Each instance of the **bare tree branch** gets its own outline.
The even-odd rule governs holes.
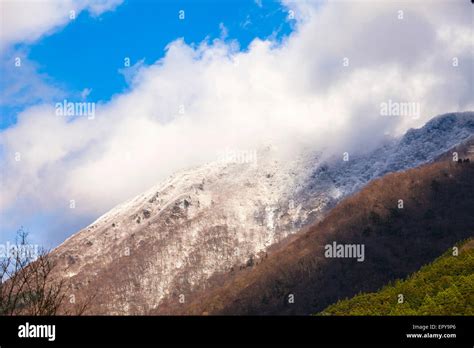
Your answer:
[[[73,310],[72,314],[66,308],[72,306],[65,306],[66,295],[68,288],[64,279],[53,279],[53,271],[55,264],[46,250],[28,244],[28,234],[22,227],[17,233],[17,238],[11,250],[6,250],[6,255],[0,255],[0,315],[39,315],[44,316],[62,314],[83,315],[93,300],[93,296],[84,299],[82,303],[72,305]]]

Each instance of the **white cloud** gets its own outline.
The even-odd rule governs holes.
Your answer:
[[[41,102],[49,101],[65,94],[60,87],[56,86],[46,74],[39,73],[37,64],[29,59],[23,51],[18,50],[14,52],[9,52],[8,56],[0,56],[0,105],[5,106],[29,106]],[[20,66],[15,65],[20,63]]]
[[[220,38],[223,40],[227,38],[228,36],[228,30],[222,22],[219,24],[220,34]]]
[[[76,17],[83,11],[88,11],[92,16],[97,16],[106,11],[112,10],[124,0],[2,0],[0,3],[0,47],[4,47],[17,42],[25,42],[30,43],[35,41],[41,37],[71,22],[71,13]]]
[[[3,166],[5,177],[1,188],[0,209],[10,212],[13,221],[33,212],[62,209],[73,198],[77,203],[76,213],[93,217],[154,184],[176,170],[211,160],[224,148],[253,148],[265,142],[277,143],[281,148],[304,143],[335,152],[375,146],[387,132],[399,134],[410,127],[422,126],[430,117],[445,112],[473,109],[472,90],[472,35],[456,36],[458,32],[469,33],[470,4],[459,3],[446,10],[444,4],[433,3],[429,8],[406,2],[394,4],[339,2],[313,7],[312,3],[299,2],[296,11],[304,11],[296,31],[280,45],[269,41],[255,40],[246,52],[237,52],[235,43],[218,40],[189,47],[180,39],[169,44],[165,58],[150,66],[136,65],[129,92],[117,96],[110,102],[97,106],[95,119],[78,118],[73,121],[54,115],[54,105],[42,105],[24,110],[14,128],[3,131],[0,143],[7,158]],[[421,118],[388,118],[380,116],[380,103],[389,100],[420,102]],[[460,65],[454,68],[450,62],[454,54],[459,58]],[[403,6],[404,20],[397,19],[399,6]],[[16,151],[22,154],[21,162],[14,161]],[[343,66],[344,57],[349,58],[349,66]]]

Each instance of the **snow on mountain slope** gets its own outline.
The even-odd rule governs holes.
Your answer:
[[[253,262],[263,255],[268,247],[322,217],[323,213],[344,197],[354,192],[372,179],[388,172],[406,169],[429,161],[474,133],[474,112],[443,115],[431,121],[423,128],[409,131],[399,140],[393,141],[371,153],[358,156],[354,153],[346,163],[339,157],[321,161],[321,153],[307,151],[289,160],[279,156],[278,149],[267,147],[258,151],[256,161],[244,162],[220,161],[178,173],[146,192],[114,208],[83,230],[72,236],[51,253],[59,262],[57,276],[67,278],[73,286],[75,295],[80,297],[92,292],[97,292],[90,311],[100,314],[143,314],[158,306],[165,297],[185,300],[185,295],[199,287],[205,287],[209,278],[215,274],[231,272],[237,267]]]
[[[324,162],[313,171],[310,179],[302,191],[311,195],[314,190],[319,191],[319,186],[329,187],[332,192],[340,193],[339,199],[358,190],[371,180],[382,176],[388,173],[404,170],[418,166],[424,163],[430,162],[456,145],[466,140],[474,134],[474,112],[469,112],[445,114],[434,118],[421,128],[408,130],[403,137],[392,141],[367,154],[350,154],[350,161],[342,161],[342,153],[340,158],[331,158]]]
[[[96,309],[98,313],[141,313],[159,304],[160,300],[178,289],[180,294],[185,293],[202,284],[215,272],[227,272],[234,266],[246,263],[274,243],[279,241],[295,231],[305,219],[305,212],[298,207],[288,203],[293,187],[301,186],[301,177],[312,168],[301,160],[289,161],[276,159],[275,149],[268,148],[259,152],[257,163],[213,163],[177,174],[143,194],[113,209],[86,228],[68,239],[52,253],[59,258],[61,272],[80,288],[86,284],[100,288],[98,297],[100,303],[108,304]],[[118,265],[122,265],[115,271],[110,270]]]

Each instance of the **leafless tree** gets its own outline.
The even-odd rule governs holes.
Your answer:
[[[65,310],[66,306],[64,306],[68,289],[63,279],[53,279],[53,271],[55,264],[47,250],[28,244],[28,234],[22,227],[17,233],[17,238],[14,244],[8,248],[4,247],[4,253],[0,257],[0,314],[5,316],[14,315],[41,315],[45,316],[61,314],[80,315],[85,312],[92,299],[90,298],[79,304],[67,307],[73,310]]]

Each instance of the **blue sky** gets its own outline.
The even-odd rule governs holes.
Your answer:
[[[159,1],[143,0],[127,0],[113,11],[104,13],[97,17],[92,16],[87,12],[81,12],[73,22],[51,35],[46,36],[32,44],[15,44],[16,52],[25,52],[28,60],[37,67],[37,72],[43,79],[63,92],[66,98],[77,98],[84,89],[89,89],[88,99],[96,101],[108,101],[114,94],[121,93],[128,88],[127,82],[120,70],[124,68],[124,58],[129,56],[131,66],[142,60],[145,65],[152,64],[164,56],[166,46],[175,39],[182,38],[189,44],[222,37],[222,24],[227,32],[226,40],[237,40],[241,50],[245,50],[252,39],[274,37],[278,40],[291,32],[292,23],[286,19],[288,11],[277,1],[227,0],[224,6],[221,0],[163,0]],[[26,107],[41,101],[37,96],[31,96],[26,103],[18,103],[7,105],[1,104],[0,129],[5,129],[15,123],[17,113]],[[9,56],[1,69],[13,70],[13,57]],[[185,10],[185,20],[180,20],[178,16],[180,10]]]

